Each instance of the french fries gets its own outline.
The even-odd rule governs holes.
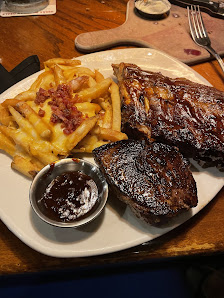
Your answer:
[[[28,177],[31,178],[33,178],[36,174],[39,170],[40,171],[43,166],[42,164],[42,167],[37,163],[36,162],[24,157],[19,155],[15,155],[11,164],[11,167],[16,170]]]
[[[91,153],[93,149],[109,142],[127,139],[127,136],[121,132],[121,118],[119,89],[116,83],[110,78],[105,78],[99,70],[92,70],[87,67],[82,67],[80,60],[57,58],[47,60],[44,64],[45,69],[32,84],[29,89],[19,94],[13,98],[9,98],[0,104],[0,149],[8,154],[12,157],[11,167],[26,176],[32,178],[47,164],[52,163],[63,157],[72,156],[74,153],[83,152]]]
[[[95,70],[95,79],[97,83],[98,83],[104,80],[104,76],[103,75],[99,70]]]
[[[118,85],[114,82],[112,82],[112,83],[109,90],[111,94],[112,108],[113,109],[112,113],[113,117],[112,122],[112,129],[116,131],[120,131],[121,129],[121,106],[119,93],[119,89]]]
[[[29,91],[25,91],[19,94],[15,97],[15,99],[20,100],[26,101],[29,100],[35,100],[36,96],[36,92],[31,90],[27,90]]]
[[[56,86],[58,86],[60,84],[66,83],[66,80],[63,73],[63,71],[56,63],[56,65],[52,67],[54,76],[54,78]]]
[[[14,156],[15,152],[16,152],[16,148],[15,144],[11,139],[6,136],[1,132],[0,133],[0,149],[5,151],[7,153],[12,156]]]
[[[98,117],[96,116],[92,116],[94,117],[89,118],[85,121],[70,135],[69,134],[67,145],[68,150],[70,151],[86,136],[95,125],[97,121]]]
[[[48,139],[51,135],[51,129],[49,125],[43,121],[42,122],[42,118],[26,103],[22,101],[21,101],[15,106],[22,112],[20,113],[24,114],[27,119],[35,129],[36,133],[40,135],[40,137]]]
[[[82,90],[78,93],[77,94],[78,98],[82,101],[86,101],[90,102],[93,100],[103,96],[108,90],[112,82],[113,81],[109,78],[106,79],[98,83],[92,87],[88,88],[84,90]]]
[[[4,107],[3,104],[0,104],[0,115],[1,123],[5,125],[13,125],[13,119],[10,113],[7,108],[8,107]]]
[[[78,60],[69,59],[57,58],[53,58],[51,59],[50,59],[44,62],[44,64],[46,68],[50,68],[55,65],[57,64],[60,65],[67,66],[71,66],[73,67],[81,64],[82,63]]]

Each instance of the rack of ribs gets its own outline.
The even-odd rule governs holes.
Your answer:
[[[136,65],[132,64],[121,63],[112,65],[116,77],[117,77],[120,90],[122,115],[122,130],[131,138],[145,137],[152,141],[163,142],[178,147],[181,152],[187,157],[191,157],[199,161],[202,165],[224,167],[224,92],[218,90],[212,87],[196,83],[184,78],[170,78],[158,73],[143,70]]]

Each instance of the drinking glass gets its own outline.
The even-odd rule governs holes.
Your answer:
[[[28,13],[32,13],[37,12],[44,9],[49,3],[49,0],[5,0],[5,4],[7,9],[11,12],[18,13],[24,13],[24,14]]]

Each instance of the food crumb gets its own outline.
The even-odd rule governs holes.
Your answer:
[[[174,13],[171,15],[175,18],[179,18],[180,16],[178,14]]]

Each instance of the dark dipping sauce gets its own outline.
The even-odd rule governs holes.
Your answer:
[[[79,171],[75,171],[71,172],[66,172],[57,176],[47,187],[41,198],[37,202],[39,208],[45,216],[53,220],[64,222],[71,222],[79,220],[84,218],[94,211],[98,201],[98,189],[96,184],[93,179],[89,176]]]

